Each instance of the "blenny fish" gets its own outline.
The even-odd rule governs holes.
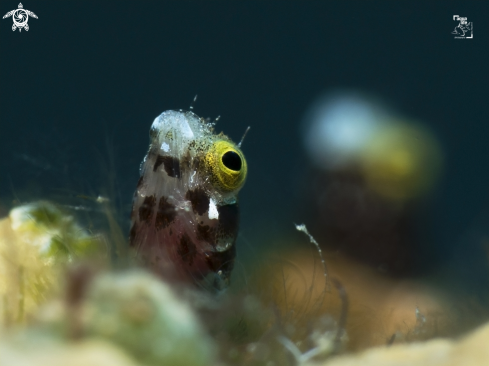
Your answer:
[[[190,111],[178,111],[170,110],[164,112],[155,119],[150,129],[150,143],[148,152],[140,166],[140,177],[134,197],[131,217],[130,244],[136,251],[138,258],[153,271],[165,277],[222,290],[228,286],[236,254],[236,241],[239,224],[238,193],[245,181],[247,173],[247,164],[244,156],[239,147],[222,133],[214,134],[214,124],[207,121]]]

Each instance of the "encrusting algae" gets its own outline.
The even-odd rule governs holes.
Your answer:
[[[52,298],[58,296],[62,293],[64,272],[69,264],[73,263],[76,259],[103,258],[107,253],[102,237],[90,234],[75,222],[74,217],[67,215],[54,204],[45,201],[41,201],[17,207],[11,210],[9,216],[0,221],[0,295],[3,299],[0,303],[1,322],[5,326],[22,323],[35,315],[41,305]]]
[[[215,358],[215,346],[206,334],[196,315],[188,304],[179,299],[167,284],[148,273],[141,271],[130,271],[120,273],[104,274],[95,278],[87,293],[85,308],[86,314],[86,321],[85,328],[87,337],[101,337],[113,342],[142,362],[149,365],[171,365],[180,366],[191,365],[200,366],[209,365]]]
[[[2,309],[2,325],[0,329],[0,364],[15,365],[25,363],[32,365],[80,365],[85,364],[116,365],[211,365],[216,355],[215,345],[206,333],[194,310],[176,295],[169,285],[143,270],[123,270],[115,272],[107,271],[107,266],[93,264],[107,262],[106,242],[98,235],[91,235],[80,227],[72,216],[68,215],[49,202],[39,202],[13,208],[8,217],[0,221],[0,256]],[[70,357],[78,357],[73,363]]]

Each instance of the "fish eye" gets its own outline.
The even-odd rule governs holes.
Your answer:
[[[240,158],[239,154],[234,151],[228,151],[222,155],[222,163],[228,168],[234,171],[240,171],[242,164],[241,158]]]
[[[238,190],[244,183],[247,172],[247,165],[243,154],[236,145],[229,141],[223,140],[218,140],[211,146],[205,157],[206,167],[211,177],[211,183],[218,189],[227,192]]]

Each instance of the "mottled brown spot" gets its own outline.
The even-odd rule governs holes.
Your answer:
[[[183,234],[179,243],[179,245],[177,249],[177,253],[180,255],[181,259],[189,265],[191,266],[193,262],[194,258],[197,253],[196,248],[196,246],[191,240],[187,234]]]
[[[157,230],[165,228],[169,226],[171,222],[173,222],[177,214],[176,210],[174,205],[168,202],[166,197],[162,196],[159,201],[157,214],[156,215],[155,226]]]
[[[150,196],[146,196],[143,202],[143,203],[139,209],[139,219],[142,223],[143,222],[149,223],[151,220],[153,209],[155,205],[156,201],[156,199],[154,195]]]
[[[158,155],[156,158],[153,168],[153,171],[154,173],[163,162],[163,158],[165,158],[161,155]]]
[[[201,215],[208,211],[209,207],[210,200],[207,194],[204,189],[200,188],[195,188],[197,189],[187,191],[185,198],[191,202],[194,213]]]
[[[153,171],[156,171],[158,167],[162,164],[163,164],[165,170],[169,177],[181,178],[180,164],[179,159],[174,157],[168,156],[158,155],[156,159],[155,163],[153,167]]]
[[[215,239],[216,241],[215,234],[215,230],[208,225],[197,224],[197,239],[205,241],[213,245],[215,244]]]
[[[182,170],[186,170],[184,169],[190,170],[192,166],[194,158],[194,157],[191,156],[189,152],[186,152],[188,153],[183,156],[182,157],[180,161],[180,166]]]

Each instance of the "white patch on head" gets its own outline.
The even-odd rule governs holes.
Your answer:
[[[169,152],[170,148],[169,144],[165,142],[164,141],[161,145],[161,150],[166,151],[164,152]]]
[[[209,219],[218,219],[219,217],[219,215],[216,204],[212,198],[211,197],[209,205],[209,209],[208,213]]]
[[[179,122],[178,126],[180,130],[183,137],[187,139],[192,139],[194,138],[194,134],[187,120],[184,116],[180,116],[179,121],[177,122]]]
[[[164,112],[154,120],[152,127],[153,129],[157,129],[159,131],[171,131],[172,129],[180,133],[183,138],[188,139],[193,139],[195,136],[185,114],[181,112],[173,111],[169,110]]]

